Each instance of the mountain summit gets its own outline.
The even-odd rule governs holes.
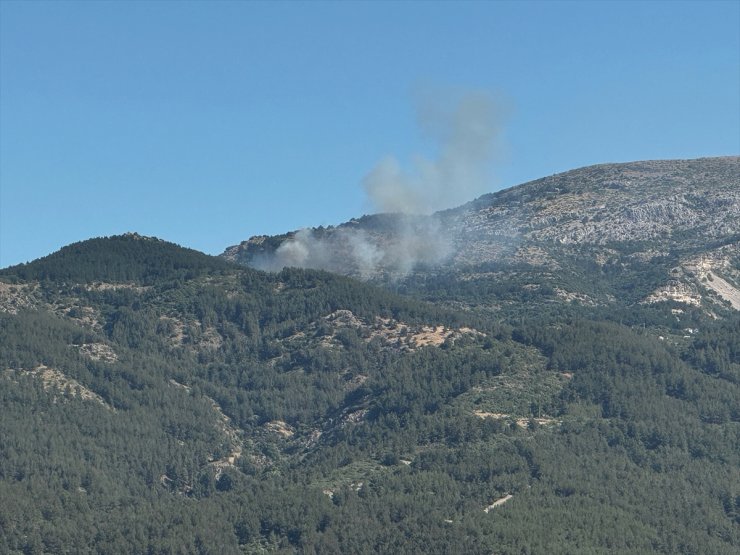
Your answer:
[[[274,237],[257,236],[224,251],[224,258],[261,269],[276,270],[286,266],[319,268],[383,283],[401,284],[404,288],[429,290],[431,280],[438,284],[440,277],[465,283],[465,288],[493,280],[515,287],[553,291],[562,299],[604,304],[616,298],[636,302],[669,299],[696,304],[707,297],[740,310],[740,250],[740,157],[729,157],[602,164],[558,174],[484,196],[463,206],[428,216],[389,214],[361,217],[335,227],[307,229]],[[639,275],[638,285],[625,293],[624,284],[633,284]]]
[[[375,215],[334,227],[255,239],[229,251],[229,256],[268,269],[288,265],[316,266],[363,277],[365,281],[313,269],[289,268],[266,273],[135,233],[75,243],[39,261],[0,270],[0,553],[394,553],[663,553],[737,554],[740,543],[740,314],[738,309],[738,158],[677,162],[646,162],[585,168],[516,187],[432,216]]]

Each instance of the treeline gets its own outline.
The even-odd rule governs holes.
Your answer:
[[[233,270],[233,265],[222,259],[184,248],[162,240],[131,234],[98,238],[71,244],[52,254],[34,261],[0,270],[0,276],[5,279],[29,281],[83,283],[95,281],[134,282],[148,285],[162,279],[173,278],[190,279],[205,272]]]
[[[74,270],[74,256],[27,268],[39,280],[35,308],[0,315],[0,553],[459,553],[735,553],[740,545],[740,416],[738,412],[740,317],[702,324],[701,331],[675,343],[658,339],[653,326],[672,326],[663,312],[644,328],[635,325],[648,313],[642,306],[605,315],[591,307],[523,314],[502,323],[483,313],[448,310],[322,272],[288,269],[273,276],[228,265],[176,267],[174,260],[189,255],[147,240],[129,238],[120,242],[148,245],[164,258],[159,268],[106,276],[138,287],[92,287],[94,270]],[[376,334],[377,318],[394,319],[410,333],[424,325],[479,330],[433,346],[404,349]],[[339,310],[349,310],[363,325],[345,325],[326,317]],[[127,245],[118,256],[137,258],[137,246]],[[44,378],[40,365],[57,373]]]

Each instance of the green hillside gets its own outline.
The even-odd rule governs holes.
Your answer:
[[[83,283],[93,281],[128,281],[147,285],[166,278],[191,278],[201,273],[218,271],[230,267],[225,261],[154,238],[144,237],[133,233],[125,235],[92,239],[69,245],[50,255],[28,264],[22,264],[0,271],[0,275],[10,278],[71,283]]]
[[[326,272],[295,269],[265,274],[159,240],[130,235],[79,242],[36,262],[0,271],[0,553],[736,553],[740,545],[740,322],[737,312],[723,311],[713,321],[700,310],[691,316],[698,332],[684,333],[667,305],[624,305],[617,311],[573,303],[549,310],[546,296],[526,310],[485,310],[471,300],[483,298],[473,285],[464,304],[451,303],[441,284],[407,296]],[[491,288],[483,303],[516,303],[516,296]]]

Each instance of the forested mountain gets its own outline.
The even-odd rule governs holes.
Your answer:
[[[237,250],[273,273],[250,268],[156,239],[131,234],[80,242],[40,260],[0,271],[0,553],[737,553],[740,543],[740,312],[731,300],[738,284],[738,158],[602,166],[556,176],[486,197],[435,217],[372,216],[342,226],[278,238],[260,238]],[[278,268],[284,261],[329,267],[325,239],[352,253],[345,271],[365,281],[314,269]],[[651,175],[650,199],[634,184]]]
[[[427,216],[384,215],[366,216],[335,227],[308,229],[274,237],[256,237],[225,250],[224,258],[258,268],[278,269],[286,265],[325,269],[378,283],[431,300],[461,303],[487,311],[530,308],[540,310],[542,303],[596,305],[611,309],[643,302],[676,301],[710,311],[717,305],[740,307],[740,156],[691,160],[651,161],[591,166],[544,178],[482,197],[464,206]]]

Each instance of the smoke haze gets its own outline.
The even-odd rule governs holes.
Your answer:
[[[251,266],[268,271],[279,271],[285,267],[300,267],[348,273],[367,279],[384,275],[391,277],[403,277],[420,264],[437,264],[451,254],[452,246],[447,236],[439,227],[439,220],[433,217],[415,218],[411,222],[403,215],[388,215],[382,231],[371,233],[359,227],[358,221],[339,227],[325,230],[303,229],[285,241],[273,253],[254,256]]]
[[[490,94],[483,92],[468,92],[455,99],[449,94],[426,94],[417,101],[417,117],[420,130],[439,147],[436,159],[431,160],[419,155],[415,156],[408,171],[404,170],[398,160],[392,156],[384,157],[363,180],[363,186],[374,209],[381,212],[395,212],[425,214],[464,203],[485,192],[489,192],[491,185],[491,168],[500,138],[502,114],[503,110]]]
[[[449,235],[441,227],[440,217],[432,212],[462,204],[491,189],[492,184],[490,168],[496,154],[501,128],[502,111],[491,95],[484,92],[469,92],[461,95],[427,94],[418,98],[417,115],[420,131],[437,146],[437,154],[434,160],[420,155],[415,156],[407,170],[394,156],[387,156],[380,160],[364,179],[362,184],[372,208],[377,212],[394,214],[384,217],[382,229],[371,225],[372,231],[364,229],[358,220],[327,230],[303,229],[282,243],[273,254],[254,258],[253,265],[263,270],[277,271],[287,266],[302,267],[352,273],[366,279],[382,274],[398,277],[406,275],[420,264],[430,265],[441,263],[453,253],[453,247]]]

